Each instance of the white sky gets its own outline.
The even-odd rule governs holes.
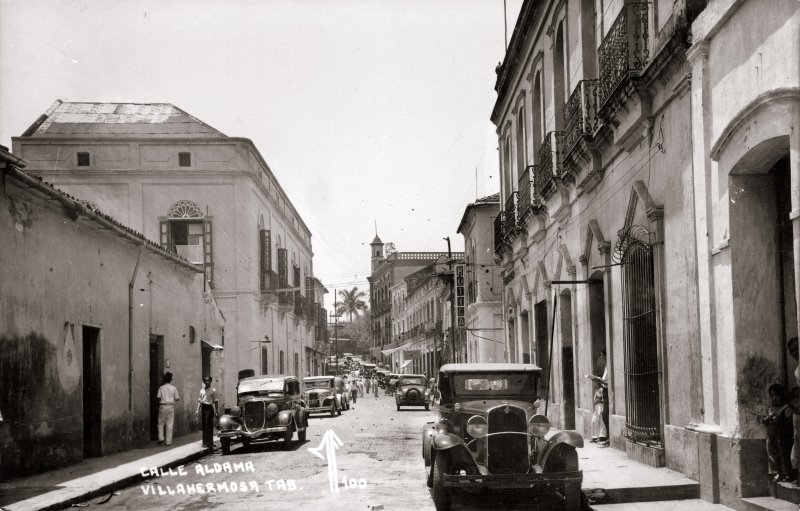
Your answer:
[[[315,274],[332,290],[356,285],[368,292],[369,245],[376,221],[382,241],[395,243],[399,251],[446,250],[445,236],[451,236],[454,251],[463,250],[463,237],[455,233],[467,202],[499,191],[496,135],[489,118],[496,97],[494,68],[504,55],[503,0],[390,0],[116,1],[0,0],[0,144],[10,147],[10,138],[20,134],[57,99],[71,101],[170,102],[228,135],[252,139],[312,232]],[[510,37],[522,0],[508,0],[508,33]]]

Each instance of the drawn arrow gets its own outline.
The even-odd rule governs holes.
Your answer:
[[[336,450],[343,446],[344,444],[334,431],[329,429],[324,434],[321,442],[317,448],[307,448],[307,450],[320,459],[327,460],[328,472],[330,489],[331,493],[339,493],[338,480],[338,472],[336,458]]]

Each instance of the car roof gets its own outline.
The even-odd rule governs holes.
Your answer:
[[[427,378],[425,375],[421,374],[401,374],[398,376],[403,377],[418,377]]]
[[[262,375],[256,376],[249,377],[239,380],[239,382],[249,382],[263,380],[277,380],[284,379],[282,380],[294,379],[298,379],[294,376],[288,375]]]
[[[444,365],[439,369],[440,373],[449,373],[453,372],[457,373],[491,372],[534,372],[538,373],[543,370],[535,364],[492,363],[453,363]]]
[[[314,376],[306,377],[302,380],[307,381],[313,381],[328,380],[336,378],[333,376],[328,376],[322,375],[324,376]]]

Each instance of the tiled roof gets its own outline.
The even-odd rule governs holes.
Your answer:
[[[498,203],[499,205],[500,199],[500,194],[499,192],[476,200],[474,204],[487,203]]]
[[[58,99],[49,110],[42,116],[26,131],[25,136],[64,135],[139,136],[160,136],[225,137],[225,135],[173,105],[166,103],[143,104],[125,103],[62,102]]]

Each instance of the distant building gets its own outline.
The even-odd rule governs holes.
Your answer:
[[[467,302],[465,339],[468,362],[506,362],[503,321],[502,282],[500,275],[500,268],[494,261],[493,225],[494,219],[500,212],[499,193],[475,201],[466,207],[457,232],[464,236],[465,244],[466,289]]]
[[[303,375],[308,369],[307,357],[312,357],[317,326],[321,317],[319,293],[314,292],[311,233],[250,139],[227,136],[171,104],[89,103],[63,103],[59,100],[22,135],[13,139],[14,152],[29,160],[29,171],[48,178],[68,193],[88,199],[129,226],[204,268],[206,287],[212,289],[228,321],[225,336],[225,403],[234,403],[238,376],[252,372]]]
[[[191,432],[195,427],[194,414],[203,376],[212,376],[219,391],[224,388],[222,349],[225,323],[210,289],[204,289],[203,269],[117,221],[94,203],[67,194],[20,170],[26,164],[0,149],[0,166],[3,170],[3,192],[0,196],[0,342],[0,405],[5,425],[0,431],[0,479],[23,476],[144,445],[155,439],[158,408],[156,394],[165,372],[169,371],[182,399],[176,405],[175,436]]]

